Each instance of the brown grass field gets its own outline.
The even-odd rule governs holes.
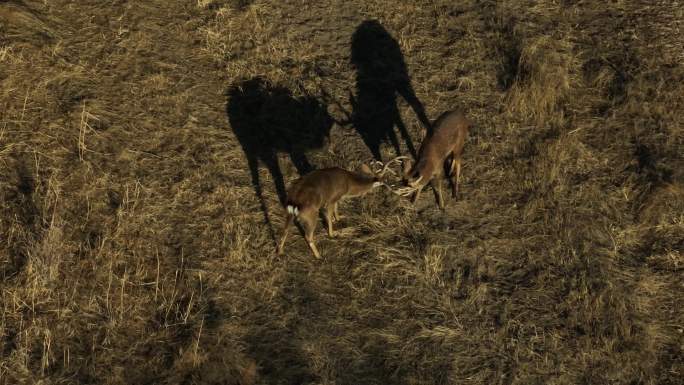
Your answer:
[[[0,384],[526,384],[684,384],[684,7],[675,1],[489,0],[185,0],[110,1],[0,0]],[[323,258],[315,260],[299,232],[289,236],[284,255],[275,256],[275,241],[285,220],[280,200],[287,186],[308,170],[335,165],[355,170],[375,157],[385,160],[418,148],[422,114],[431,120],[449,108],[463,108],[474,123],[466,146],[460,195],[440,211],[428,187],[415,205],[383,188],[343,203],[336,238],[328,238],[320,221],[316,239]]]

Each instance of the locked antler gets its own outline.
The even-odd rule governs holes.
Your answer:
[[[377,173],[380,177],[384,176],[385,173],[389,171],[391,174],[396,175],[396,172],[388,168],[391,164],[404,159],[408,159],[408,157],[406,156],[398,156],[389,161],[383,165],[383,163],[379,161],[375,161],[371,163],[380,166],[382,170]]]

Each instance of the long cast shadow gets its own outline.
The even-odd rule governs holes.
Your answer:
[[[414,158],[416,152],[407,129],[401,118],[397,104],[397,95],[401,95],[411,107],[428,133],[432,128],[423,106],[413,90],[405,61],[398,43],[384,27],[377,20],[366,20],[359,25],[352,36],[351,51],[351,60],[356,70],[356,98],[352,97],[351,103],[353,109],[351,118],[355,128],[375,158],[381,161],[380,144],[389,139],[398,155],[400,155],[400,144],[394,129],[395,124]]]
[[[313,96],[295,97],[289,89],[271,84],[262,78],[257,77],[232,84],[226,92],[227,101],[226,112],[231,127],[241,145],[247,159],[253,184],[267,224],[271,230],[271,236],[275,239],[259,175],[259,161],[264,163],[272,176],[277,194],[282,204],[286,198],[286,189],[281,169],[278,162],[278,153],[287,153],[300,175],[307,173],[313,169],[305,154],[310,150],[322,148],[328,138],[334,121],[323,104]]]

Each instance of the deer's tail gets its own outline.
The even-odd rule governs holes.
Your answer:
[[[288,213],[296,217],[298,217],[300,211],[298,206],[295,204],[291,202],[288,202],[286,206],[286,209]]]

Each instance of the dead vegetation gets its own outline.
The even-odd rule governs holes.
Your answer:
[[[335,384],[679,384],[684,373],[683,257],[684,241],[684,65],[684,13],[674,2],[498,1],[251,1],[239,0],[131,2],[0,0],[0,383]],[[421,126],[417,99],[431,119],[447,109],[464,108],[475,123],[465,148],[460,199],[440,211],[424,193],[416,207],[387,191],[344,203],[336,239],[319,238],[324,260],[315,261],[301,237],[290,237],[284,256],[278,257],[268,226],[283,227],[278,188],[298,178],[302,157],[313,168],[340,166],[353,170],[376,155],[368,121],[396,132],[401,153],[409,154],[409,141],[417,145]],[[364,62],[364,77],[351,59],[353,34],[370,19],[385,43],[363,49],[389,53]],[[263,84],[252,97],[235,100],[235,85]],[[263,143],[271,150],[254,154],[258,133],[282,123]],[[380,158],[391,159],[396,151],[391,141],[379,141]],[[233,127],[248,111],[274,114]],[[371,62],[398,55],[406,67],[386,62],[375,70]],[[326,124],[300,125],[312,113]],[[362,124],[329,124],[362,115]],[[312,139],[307,146],[293,148],[294,138]],[[391,78],[405,70],[410,79]]]

